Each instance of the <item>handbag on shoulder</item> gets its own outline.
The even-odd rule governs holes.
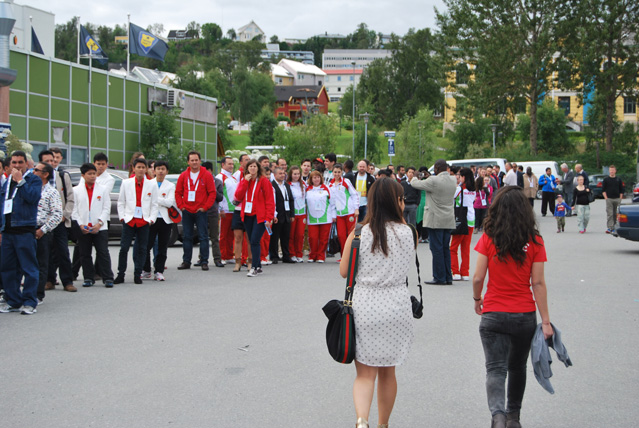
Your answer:
[[[344,300],[330,300],[322,309],[328,319],[328,324],[326,330],[326,340],[329,353],[335,361],[345,364],[350,364],[355,357],[355,348],[356,344],[354,319],[353,318],[352,297],[357,275],[361,230],[363,225],[357,223],[354,233],[354,238],[351,245],[349,265]]]
[[[451,235],[467,235],[469,230],[468,227],[467,214],[468,216],[468,208],[463,205],[461,198],[464,194],[460,192],[460,196],[455,198],[454,208],[455,222],[455,229],[451,233]]]
[[[416,250],[415,256],[415,262],[417,270],[418,282],[417,284],[419,289],[420,298],[419,300],[413,295],[411,295],[411,301],[413,316],[414,318],[419,319],[423,316],[423,298],[421,282],[420,271],[420,266],[418,256]],[[418,234],[415,228],[412,224],[408,224],[412,231],[415,245],[415,249],[417,250],[418,244]],[[408,278],[407,276],[406,281],[406,286],[409,287]]]

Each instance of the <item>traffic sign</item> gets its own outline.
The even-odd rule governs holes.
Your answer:
[[[384,134],[385,138],[394,138],[396,136],[395,131],[385,131]]]
[[[389,138],[388,141],[388,156],[393,157],[391,156],[395,156],[395,148],[394,139]]]

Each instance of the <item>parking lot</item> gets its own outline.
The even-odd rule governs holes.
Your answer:
[[[0,372],[3,384],[0,390],[0,413],[3,427],[203,427],[352,427],[355,420],[351,392],[355,367],[333,363],[324,344],[325,318],[321,310],[326,301],[342,296],[344,280],[338,275],[338,265],[330,259],[328,263],[265,266],[264,275],[253,279],[231,271],[231,267],[177,272],[182,248],[170,247],[166,282],[132,283],[132,262],[125,283],[109,290],[99,285],[73,293],[51,290],[36,315],[0,314]],[[551,396],[538,385],[530,369],[522,416],[523,427],[637,427],[639,382],[639,333],[639,284],[637,276],[639,244],[605,235],[605,204],[598,199],[593,205],[587,234],[578,235],[575,216],[567,219],[566,232],[558,235],[553,217],[538,217],[549,258],[546,268],[551,320],[560,330],[574,366],[567,369],[554,357],[552,384],[557,392]],[[484,358],[478,332],[479,317],[474,314],[470,281],[446,287],[424,286],[425,316],[415,322],[416,338],[407,364],[398,368],[399,393],[391,422],[392,427],[490,427],[484,387]],[[430,253],[426,244],[420,244],[418,252],[422,267],[422,280],[430,279]],[[373,403],[370,426],[375,426],[377,410]],[[111,243],[112,261],[117,261],[117,244]],[[416,272],[411,273],[411,293],[415,293]],[[476,256],[471,251],[471,271]]]

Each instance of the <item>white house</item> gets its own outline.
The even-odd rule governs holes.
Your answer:
[[[293,85],[306,86],[320,86],[324,85],[326,73],[314,65],[309,64],[305,64],[295,61],[287,59],[283,59],[277,64],[283,68],[293,76]]]
[[[266,36],[262,29],[252,20],[249,24],[239,28],[236,33],[238,41],[245,42],[250,41],[259,36],[259,41],[266,44]]]

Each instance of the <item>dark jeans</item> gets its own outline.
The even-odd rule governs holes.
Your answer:
[[[154,273],[164,273],[167,257],[167,251],[173,223],[169,224],[166,223],[163,218],[159,217],[153,225],[150,226],[147,247],[145,264],[144,265],[144,271],[151,272],[151,259],[150,255],[151,251],[154,247],[157,238],[157,254],[154,260]]]
[[[244,222],[245,229],[250,244],[252,256],[252,267],[254,268],[261,267],[261,245],[260,245],[262,237],[265,231],[265,222],[258,223],[255,215],[246,215],[245,213]]]
[[[48,281],[55,283],[56,279],[56,271],[59,267],[60,280],[62,285],[65,286],[73,283],[73,275],[71,262],[69,254],[68,243],[68,233],[64,223],[60,223],[52,232],[52,245],[50,255],[48,277]]]
[[[479,329],[486,360],[486,386],[488,405],[492,415],[499,413],[508,413],[520,410],[526,385],[526,365],[536,327],[536,312],[521,313],[487,312],[482,315]],[[508,374],[507,405],[505,403],[506,390],[505,383]]]
[[[427,228],[430,250],[432,254],[432,263],[433,279],[438,282],[451,282],[452,280],[450,245],[451,231],[448,229],[437,229]]]
[[[549,192],[543,191],[542,194],[542,202],[541,211],[542,215],[546,215],[548,207],[550,208],[550,214],[554,216],[555,206],[555,193],[553,192]]]
[[[405,219],[406,223],[411,224],[416,227],[416,217],[418,206],[419,205],[411,204],[406,204],[403,213],[404,221]]]
[[[37,248],[36,253],[39,269],[39,277],[37,291],[37,299],[43,300],[45,296],[45,287],[48,276],[48,271],[52,233],[47,233],[37,240]]]
[[[208,224],[206,212],[201,212],[191,213],[185,210],[182,212],[183,234],[183,262],[190,264],[192,259],[194,227],[197,225],[199,240],[201,262],[208,263],[209,255]]]
[[[483,221],[487,213],[488,209],[489,208],[475,208],[475,230],[481,230],[482,228]]]
[[[280,222],[272,224],[272,234],[269,246],[270,261],[279,260],[278,249],[278,242],[282,250],[282,258],[286,260],[290,259],[289,242],[290,238],[291,222]]]
[[[360,206],[359,208],[358,223],[361,223],[364,219],[366,215],[367,211],[367,206]]]
[[[13,234],[15,233],[3,233],[1,245],[2,250],[1,271],[5,293],[4,298],[9,305],[15,308],[19,308],[25,306],[37,307],[37,291],[39,275],[37,256],[37,246],[36,239],[33,233]],[[20,277],[24,276],[22,292],[20,289]]]
[[[114,280],[110,255],[108,248],[108,230],[104,230],[94,234],[82,234],[78,235],[78,240],[77,245],[80,256],[84,279],[93,282],[95,275],[95,269],[92,256],[92,248],[95,247],[96,251],[96,263],[100,268],[100,274],[103,282]]]
[[[134,277],[139,277],[143,269],[146,255],[149,231],[149,226],[148,224],[142,227],[132,227],[127,224],[123,224],[120,246],[118,268],[118,275],[124,276],[127,268],[128,251],[134,238],[136,239],[133,247]]]

